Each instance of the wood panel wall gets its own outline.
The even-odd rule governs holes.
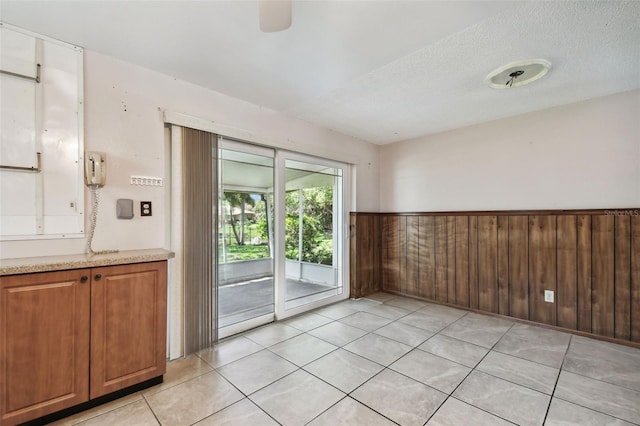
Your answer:
[[[381,289],[380,269],[381,265],[381,216],[374,214],[351,214],[350,219],[350,295],[354,298],[358,298],[377,291]]]
[[[351,213],[351,295],[356,298],[381,290],[513,317],[617,339],[640,342],[640,209],[611,210],[502,212],[474,212],[402,214]],[[544,302],[544,290],[553,290],[555,303]]]

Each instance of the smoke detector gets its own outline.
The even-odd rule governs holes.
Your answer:
[[[548,72],[551,67],[551,62],[541,59],[528,60],[513,62],[498,68],[488,74],[485,80],[490,87],[498,89],[512,88],[524,85],[532,82],[544,76]]]

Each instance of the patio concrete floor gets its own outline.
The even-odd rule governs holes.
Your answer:
[[[274,308],[274,293],[273,278],[269,277],[261,279],[221,286],[218,291],[219,307],[219,327],[223,327],[273,312]],[[306,303],[336,294],[336,287],[305,282],[291,279],[287,279],[285,301],[288,308]]]

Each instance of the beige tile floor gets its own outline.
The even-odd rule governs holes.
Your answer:
[[[55,424],[118,425],[367,425],[581,425],[640,425],[640,350],[378,292],[366,299],[346,301],[278,323],[268,325],[221,342],[216,348],[169,363],[163,384],[61,420]]]

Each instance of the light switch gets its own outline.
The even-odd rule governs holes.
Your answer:
[[[118,219],[131,219],[134,217],[133,206],[133,199],[118,199],[116,205],[116,214]]]

